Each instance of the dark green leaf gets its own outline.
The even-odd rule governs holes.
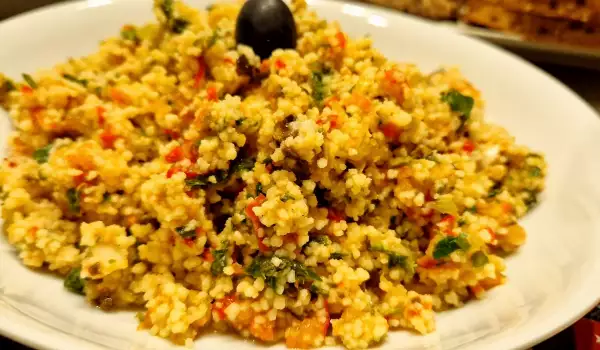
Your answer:
[[[284,272],[285,271],[291,268],[295,273],[297,280],[301,282],[309,280],[313,280],[319,281],[321,280],[320,276],[300,262],[284,257],[278,257],[281,261],[278,266],[275,266],[272,261],[272,257],[267,257],[260,255],[253,259],[249,266],[245,269],[247,274],[255,278],[262,278],[266,281],[269,279],[282,277]]]
[[[12,91],[16,89],[15,85],[11,80],[7,79],[6,81],[5,79],[2,90],[4,92],[8,92]]]
[[[323,235],[319,235],[312,238],[310,240],[323,245],[328,245],[332,242],[331,241],[328,236]]]
[[[391,253],[388,253],[389,258],[388,259],[388,266],[391,268],[398,266],[403,267],[401,268],[406,268],[407,264],[407,261],[408,257],[389,252]]]
[[[81,272],[81,268],[79,267],[77,268],[73,268],[69,273],[63,283],[64,287],[71,292],[79,294],[84,295],[85,284],[85,280],[80,277]]]
[[[320,107],[325,97],[325,88],[323,80],[323,73],[316,71],[312,73],[312,97],[316,105]]]
[[[339,260],[343,259],[343,258],[346,254],[339,252],[335,252],[330,254],[330,259]]]
[[[219,37],[218,33],[218,29],[214,29],[213,33],[210,38],[209,38],[206,46],[206,50],[210,49],[217,41]]]
[[[160,6],[161,9],[168,21],[169,20],[173,17],[173,0],[163,0]]]
[[[214,260],[211,265],[211,273],[214,277],[222,273],[224,268],[227,264],[227,258],[228,248],[229,242],[225,240],[222,244],[222,248],[214,251],[212,253]]]
[[[200,175],[194,178],[188,179],[185,180],[186,185],[195,188],[206,186],[209,182],[208,183],[208,178],[209,177]]]
[[[61,76],[67,80],[68,80],[81,85],[85,87],[87,87],[88,81],[85,79],[79,79],[72,75],[68,74],[64,74]]]
[[[181,18],[175,18],[172,22],[171,27],[171,31],[177,34],[181,34],[187,27],[189,25],[189,21],[186,20]]]
[[[472,213],[477,213],[477,209],[476,205],[475,205],[471,207],[466,209],[466,211],[468,211]]]
[[[195,238],[196,236],[196,228],[187,229],[186,226],[176,227],[176,231],[182,238],[186,239],[191,238]]]
[[[238,156],[238,158],[234,159],[234,160],[230,166],[230,174],[237,173],[244,171],[249,171],[253,169],[255,164],[255,160],[249,157],[244,157]]]
[[[328,295],[328,293],[326,291],[315,284],[314,283],[310,286],[309,290],[313,293],[321,295]]]
[[[455,89],[451,89],[451,90],[441,95],[441,101],[448,103],[452,111],[457,112],[464,118],[463,124],[469,119],[472,109],[474,105],[474,100],[472,97],[463,95]]]
[[[256,184],[256,194],[258,195],[260,194],[264,194],[262,185],[260,182]]]
[[[294,200],[295,199],[291,194],[287,193],[286,193],[279,199],[283,202],[286,202],[290,200]]]
[[[44,147],[36,150],[34,151],[32,156],[36,161],[38,164],[42,164],[47,162],[49,157],[50,152],[53,146],[52,144],[49,144]]]
[[[318,274],[301,263],[296,261],[292,261],[292,268],[294,269],[297,280],[298,278],[300,281],[307,280],[314,280],[321,281],[321,277]]]
[[[481,251],[476,251],[471,257],[471,261],[473,266],[476,267],[481,267],[488,263],[490,261],[489,260],[486,254]]]
[[[449,256],[453,252],[460,249],[467,250],[470,246],[469,242],[464,234],[462,234],[457,237],[452,237],[448,236],[439,241],[436,245],[434,249],[433,256],[436,260]]]
[[[535,166],[530,168],[529,175],[533,177],[540,177],[541,175],[541,169],[539,167]]]
[[[71,213],[75,213],[76,214],[80,213],[80,195],[78,191],[74,188],[69,188],[71,189],[68,189],[66,194],[69,210]]]
[[[25,81],[30,87],[34,89],[37,88],[37,84],[29,74],[24,73],[22,76]]]
[[[466,220],[463,218],[459,218],[457,222],[458,226],[462,226],[466,224]]]
[[[501,191],[501,189],[497,188],[492,188],[489,192],[488,194],[488,198],[492,198],[497,196]]]
[[[269,157],[268,157],[264,159],[262,163],[268,165],[273,163],[272,159]]]

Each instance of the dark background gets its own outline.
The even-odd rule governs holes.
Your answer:
[[[583,69],[562,67],[551,65],[541,65],[540,67],[556,77],[569,86],[578,93],[591,104],[600,110],[600,72],[595,72]],[[42,6],[53,3],[66,1],[64,0],[0,0],[0,20]],[[558,334],[552,338],[534,347],[534,350],[570,350],[575,349],[574,340],[574,336],[572,328],[568,329]],[[19,344],[0,336],[0,349],[5,350],[31,350],[30,348]]]

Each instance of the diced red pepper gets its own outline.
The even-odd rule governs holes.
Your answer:
[[[73,180],[76,187],[85,182],[85,177],[88,175],[86,174],[88,173],[84,172],[78,175],[73,177]]]
[[[330,127],[333,129],[337,128],[339,126],[338,123],[338,116],[334,114],[333,114],[329,116],[330,123]]]
[[[167,178],[171,178],[175,173],[182,171],[180,168],[173,166],[167,171],[166,176]]]
[[[112,148],[114,148],[114,144],[118,137],[117,135],[113,134],[111,130],[107,128],[100,134],[100,138],[102,143],[103,148],[107,149]]]
[[[20,89],[23,94],[29,94],[33,93],[33,89],[30,86],[26,85],[22,85]]]
[[[283,69],[287,66],[286,65],[284,61],[280,59],[276,59],[274,63],[276,69],[281,70],[279,69]]]
[[[182,241],[184,241],[184,245],[185,244],[189,247],[193,247],[195,243],[195,242],[194,238],[186,238]]]
[[[401,134],[402,133],[402,129],[396,125],[392,123],[384,123],[380,125],[380,129],[387,138],[397,140]]]
[[[397,83],[397,79],[394,76],[394,71],[392,70],[387,70],[385,73],[385,79],[389,82],[393,84]]]
[[[335,96],[330,96],[332,97],[327,98],[324,103],[325,106],[330,106],[334,103],[336,103],[340,101],[339,97]]]
[[[233,64],[237,63],[236,62],[236,61],[229,57],[226,57],[223,59],[224,63]]]
[[[453,226],[455,221],[455,217],[452,215],[445,215],[440,222],[443,223],[445,223],[451,226]]]
[[[344,216],[341,214],[336,210],[332,208],[329,208],[327,218],[332,221],[337,222],[344,220]]]
[[[198,66],[198,70],[195,75],[194,78],[194,87],[196,88],[200,87],[200,85],[205,76],[207,68],[205,61],[203,56],[199,56],[197,60]]]
[[[339,33],[336,33],[336,38],[338,42],[339,47],[343,49],[345,49],[347,43],[345,35],[341,32],[337,32]]]
[[[218,97],[216,89],[214,86],[211,86],[207,88],[207,96],[208,100],[213,101],[217,101],[218,99]]]
[[[176,139],[180,137],[180,133],[178,131],[170,129],[165,129],[164,132],[164,134],[168,136],[172,139]]]
[[[254,228],[255,234],[258,234],[259,228],[261,227],[261,223],[257,215],[254,213],[253,208],[261,205],[267,198],[262,194],[261,194],[253,200],[255,201],[250,202],[246,208],[245,211],[246,216],[250,219],[252,223]],[[261,238],[257,237],[259,250],[265,252],[269,250],[269,247],[265,245]]]
[[[214,261],[214,257],[210,250],[211,249],[205,248],[204,252],[203,253],[203,258],[204,260],[212,263]]]
[[[96,109],[97,114],[98,118],[98,122],[99,126],[104,127],[105,117],[104,118],[105,108],[102,106],[97,106]]]
[[[264,242],[264,238],[257,238],[257,242],[259,250],[259,251],[263,252],[267,252],[270,250],[269,246],[267,246]]]
[[[127,104],[129,100],[129,98],[124,92],[117,88],[112,88],[111,90],[110,88],[110,93],[111,99],[115,102],[119,104]]]
[[[466,140],[463,145],[462,149],[469,154],[473,152],[475,148],[475,144],[470,140]]]
[[[329,311],[328,302],[325,298],[323,301],[324,306],[324,310],[326,314],[326,318],[323,331],[324,336],[326,336],[328,332],[328,330],[330,326],[330,315]]]
[[[224,320],[226,316],[225,313],[225,309],[230,305],[236,301],[235,295],[230,295],[218,300],[216,300],[212,307],[214,311],[216,311],[219,317],[219,320]]]
[[[494,231],[490,228],[489,227],[485,229],[487,230],[491,237],[491,242],[494,242],[496,239],[496,235]]]
[[[509,213],[513,211],[513,206],[509,203],[502,203],[502,208],[505,213]]]
[[[174,148],[165,156],[165,160],[170,163],[174,163],[180,161],[184,159],[184,153],[181,146],[178,146]]]
[[[188,140],[184,142],[182,146],[185,157],[185,158],[189,159],[192,163],[196,162],[198,158],[198,147],[196,143]]]
[[[433,258],[429,256],[425,255],[417,259],[417,261],[416,261],[418,265],[424,268],[431,268],[436,266],[437,265],[437,261]]]

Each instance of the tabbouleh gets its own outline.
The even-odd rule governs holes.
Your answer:
[[[414,65],[389,61],[373,48],[370,37],[349,39],[336,22],[324,22],[300,0],[290,4],[298,30],[297,50],[278,50],[262,62],[249,47],[237,46],[233,35],[240,4],[218,4],[200,12],[178,1],[156,0],[153,8],[158,22],[140,26],[126,25],[117,35],[102,42],[97,52],[24,77],[20,83],[0,74],[0,102],[9,112],[16,129],[10,139],[11,152],[0,168],[6,237],[26,266],[50,270],[66,279],[65,287],[104,309],[140,307],[140,329],[189,347],[204,329],[229,330],[267,343],[284,342],[291,348],[308,348],[339,344],[349,348],[365,348],[383,341],[389,329],[408,329],[424,334],[435,331],[435,313],[484,296],[487,290],[505,282],[503,257],[525,243],[526,233],[516,220],[537,204],[546,173],[544,157],[518,144],[503,128],[484,122],[481,94],[452,67],[425,74]]]

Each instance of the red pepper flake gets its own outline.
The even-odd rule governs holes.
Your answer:
[[[488,227],[487,229],[486,227],[486,229],[490,235],[491,239],[491,242],[494,243],[495,243],[496,239],[496,235],[495,233],[492,229]]]
[[[391,83],[393,84],[397,83],[397,79],[394,76],[394,72],[393,70],[389,70],[385,72],[385,79]]]
[[[346,45],[347,44],[345,35],[341,32],[337,32],[339,33],[336,33],[336,38],[338,42],[338,46],[343,49],[345,49]]]
[[[224,320],[226,317],[225,313],[225,309],[230,305],[236,301],[235,295],[231,295],[215,301],[212,307],[214,312],[215,311],[218,315],[220,320]]]
[[[211,86],[207,88],[207,97],[209,101],[217,101],[218,99],[218,97],[216,89],[214,86]]]
[[[198,145],[194,142],[189,140],[184,142],[182,146],[185,157],[185,158],[189,159],[192,163],[196,162],[198,158]]]
[[[268,252],[270,250],[269,246],[267,246],[264,242],[264,238],[258,238],[257,241],[258,246],[259,250],[260,251],[264,253],[264,252]]]
[[[337,103],[341,101],[340,100],[339,97],[335,96],[333,96],[328,98],[327,98],[324,103],[324,105],[330,107],[333,103]]]
[[[475,148],[475,144],[470,140],[466,140],[463,145],[462,148],[463,150],[469,154],[473,152]]]
[[[73,180],[76,187],[77,187],[82,184],[85,183],[87,174],[88,173],[84,172],[78,175],[73,177]]]
[[[176,139],[180,137],[180,133],[177,131],[170,129],[165,129],[164,132],[165,135],[169,136],[172,140]]]
[[[513,210],[513,206],[509,203],[502,203],[502,208],[505,213],[511,213]]]
[[[194,178],[198,176],[199,174],[193,171],[187,170],[184,171],[184,172],[186,176],[187,179]]]
[[[429,256],[425,255],[417,259],[417,261],[416,261],[419,266],[425,268],[431,268],[436,266],[437,265],[437,261],[433,258]]]
[[[173,166],[167,171],[166,176],[167,178],[171,178],[174,174],[181,171],[181,169],[177,167]]]
[[[34,227],[31,227],[28,231],[29,236],[33,239],[37,238],[36,237],[36,234],[39,229],[37,226],[32,226]]]
[[[111,99],[115,102],[119,104],[127,104],[129,100],[129,97],[121,90],[117,88],[112,88],[111,87],[110,92]]]
[[[105,108],[102,106],[98,106],[96,107],[96,111],[98,118],[98,122],[99,126],[103,127],[104,125],[105,119],[104,115],[105,111]]]
[[[233,64],[237,63],[236,62],[236,61],[229,57],[225,57],[223,60],[224,63]]]
[[[446,225],[444,229],[445,234],[449,236],[455,236],[455,235],[452,230],[453,230],[455,223],[455,217],[452,215],[447,215],[439,222]]]
[[[261,62],[260,70],[262,74],[263,73],[269,72],[269,68],[270,62],[268,59],[266,59]]]
[[[214,261],[214,257],[210,250],[211,249],[205,248],[204,252],[203,253],[203,259],[211,263]]]
[[[328,302],[325,298],[323,301],[323,307],[326,315],[325,317],[325,321],[323,329],[323,333],[325,337],[327,335],[330,324],[330,316]]]
[[[284,61],[280,59],[276,59],[274,63],[276,69],[280,70],[286,68],[286,65]]]
[[[338,127],[338,116],[334,114],[333,114],[329,116],[330,126],[333,130],[334,129]]]
[[[181,146],[178,146],[174,148],[165,156],[165,160],[170,163],[174,163],[180,161],[184,159],[184,153]]]
[[[382,123],[379,128],[382,131],[386,138],[397,140],[401,134],[402,133],[402,129],[396,125],[392,123]]]
[[[187,191],[185,192],[188,197],[193,198],[195,197],[195,192],[192,190]]]
[[[327,218],[332,221],[337,222],[344,220],[344,216],[341,214],[336,210],[332,208],[329,208]]]
[[[194,77],[194,87],[196,88],[200,87],[200,85],[205,76],[207,68],[205,61],[203,56],[199,56],[197,60],[198,66],[198,70]]]
[[[22,87],[21,85],[20,91],[24,94],[29,94],[33,93],[33,89],[29,86],[27,85],[23,85]]]
[[[182,241],[184,241],[184,245],[185,244],[189,247],[193,247],[195,243],[195,239],[193,238],[186,238]]]
[[[118,136],[113,134],[111,130],[107,127],[100,135],[100,139],[102,143],[103,148],[107,149],[112,148],[114,148],[114,144]]]

